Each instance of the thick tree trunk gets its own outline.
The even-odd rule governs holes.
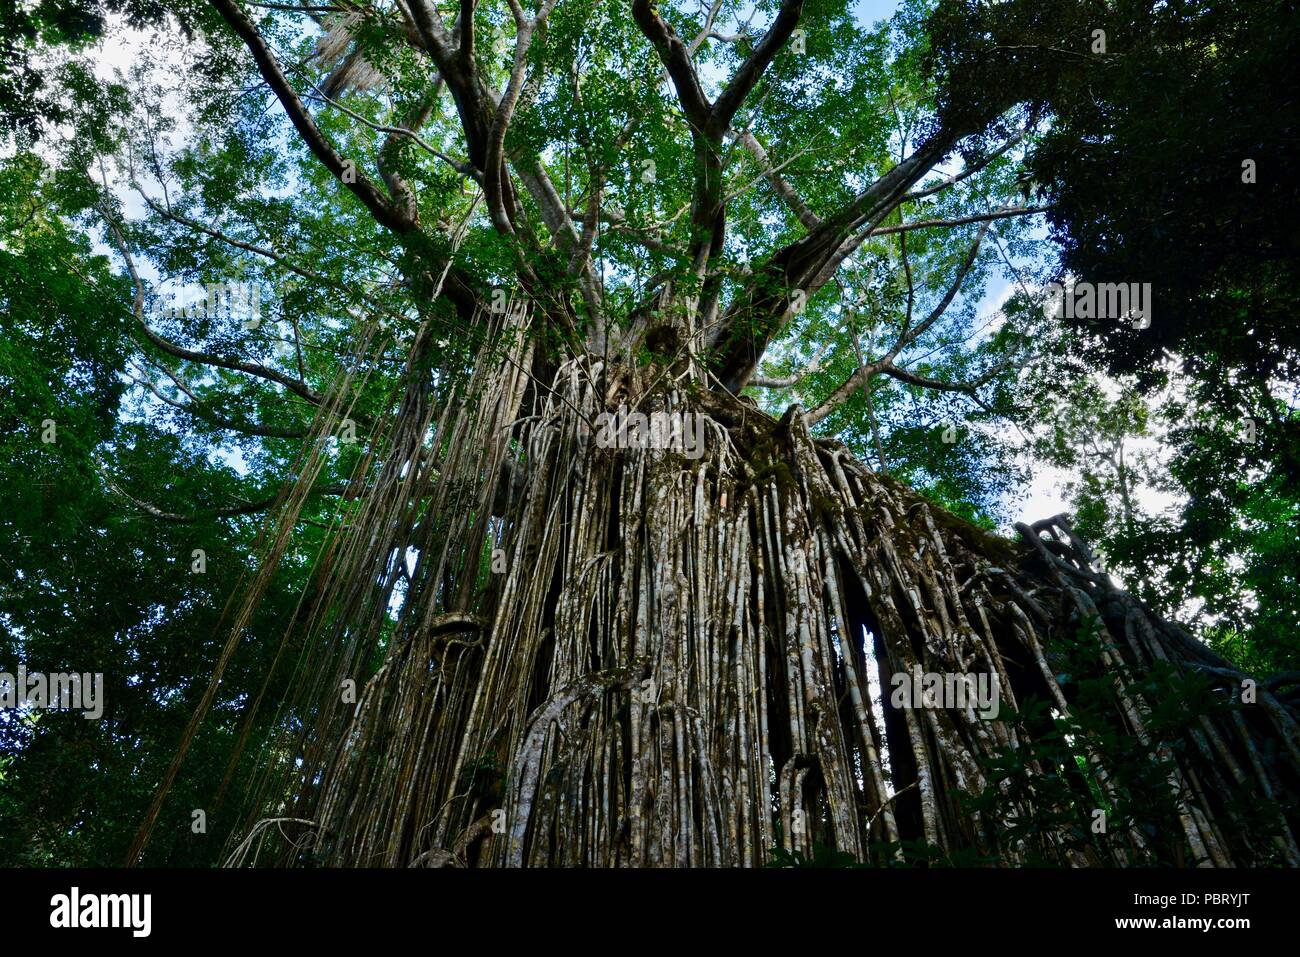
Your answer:
[[[822,846],[863,861],[890,862],[921,841],[944,857],[1072,865],[1141,863],[1166,848],[1189,866],[1300,861],[1289,820],[1264,823],[1245,806],[1251,796],[1295,797],[1300,754],[1294,715],[1261,686],[1253,703],[1198,716],[1175,734],[1160,715],[1165,702],[1144,676],[1206,674],[1239,699],[1243,675],[1110,584],[1062,519],[1023,530],[1020,544],[983,533],[864,466],[837,443],[811,438],[797,408],[777,423],[748,404],[706,389],[699,368],[607,367],[589,357],[569,360],[546,387],[529,387],[533,348],[515,315],[502,321],[467,381],[432,398],[424,383],[410,381],[399,412],[380,428],[386,452],[360,481],[369,488],[324,561],[325,592],[301,657],[296,691],[232,863],[251,863],[269,817],[298,819],[302,838],[260,858],[337,865],[764,866],[778,847],[810,858]],[[1116,705],[1104,720],[1115,733],[1146,748],[1169,814],[1123,827],[1132,773],[1082,739],[1062,746],[1076,756],[1052,766],[1034,737],[1050,737],[1051,717],[1026,707],[1036,700],[1065,715],[1086,680],[1101,681]],[[671,448],[610,448],[597,441],[597,415],[620,406],[702,417],[703,456]],[[996,682],[999,716],[981,715],[979,705],[893,707],[893,677],[916,671]],[[1092,675],[1068,674],[1059,647],[1093,618],[1101,625]],[[1021,776],[993,774],[997,758],[1019,757]],[[361,687],[355,703],[339,691],[350,679]],[[407,585],[402,555],[418,556]]]

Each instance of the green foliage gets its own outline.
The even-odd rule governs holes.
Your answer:
[[[6,767],[0,789],[0,858],[11,864],[116,865],[211,670],[219,639],[216,627],[226,600],[250,562],[256,518],[163,524],[133,508],[106,484],[109,475],[146,500],[162,500],[171,511],[196,513],[239,497],[254,497],[257,482],[214,460],[206,442],[131,416],[124,396],[129,349],[128,289],[83,237],[60,220],[58,190],[38,188],[39,165],[28,154],[0,167],[0,190],[11,199],[0,208],[0,400],[0,485],[6,492],[0,517],[0,664],[10,671],[20,661],[33,671],[103,672],[107,707],[103,721],[87,721],[76,713],[0,713],[0,758]],[[264,646],[226,678],[213,727],[200,738],[193,770],[163,822],[156,860],[206,863],[227,826],[211,805],[244,700],[257,691],[271,649]],[[294,588],[302,584],[301,566],[290,561],[256,628],[289,616]],[[191,808],[209,810],[210,834],[202,839],[189,831]],[[207,573],[191,573],[192,549],[206,550]],[[55,422],[54,442],[41,441],[44,420]]]
[[[1072,475],[1065,489],[1074,513],[1076,530],[1095,548],[1105,567],[1162,614],[1182,621],[1237,663],[1260,674],[1295,669],[1300,662],[1300,591],[1295,587],[1300,577],[1300,490],[1290,479],[1273,442],[1297,416],[1280,401],[1260,397],[1251,417],[1229,418],[1196,397],[1195,385],[1178,375],[1162,393],[1145,398],[1132,386],[1116,394],[1084,371],[1052,372],[1041,366],[1020,399],[1037,458]]]
[[[1258,0],[1230,5],[1129,0],[1096,10],[1092,26],[1107,29],[1107,54],[1083,57],[1078,82],[1052,97],[1053,122],[1029,165],[1053,207],[1050,217],[1063,250],[1062,267],[1082,280],[1152,282],[1155,307],[1150,328],[1135,331],[1117,323],[1083,323],[1097,355],[1113,371],[1150,379],[1163,352],[1177,352],[1188,375],[1227,412],[1239,406],[1241,384],[1228,374],[1234,372],[1255,383],[1278,377],[1293,381],[1300,370],[1300,342],[1296,324],[1299,248],[1291,223],[1300,209],[1300,184],[1280,170],[1289,169],[1300,148],[1300,109],[1294,85],[1278,81],[1293,72],[1300,49],[1300,17],[1293,4]],[[1255,182],[1243,182],[1245,160],[1255,162]],[[1082,49],[1088,35],[1081,35],[1070,49]]]
[[[771,859],[766,866],[770,868],[854,868],[864,866],[856,861],[851,855],[819,843],[814,845],[813,855],[807,856],[798,850],[792,851],[778,845],[770,849]]]
[[[1059,866],[1069,863],[1071,854],[1085,854],[1095,863],[1115,864],[1108,854],[1122,852],[1136,863],[1152,866],[1186,866],[1184,841],[1169,777],[1182,750],[1193,746],[1189,736],[1199,716],[1219,714],[1238,705],[1214,693],[1206,676],[1180,673],[1163,664],[1136,679],[1108,670],[1101,655],[1105,635],[1097,618],[1082,619],[1074,631],[1057,634],[1044,650],[1070,706],[1067,714],[1060,714],[1045,695],[1023,700],[1017,712],[1004,704],[1003,715],[1023,743],[1019,748],[1003,748],[996,757],[983,761],[987,784],[983,793],[971,796],[967,806],[985,822],[1000,822],[993,835],[1001,845],[1018,844],[1028,852],[1030,865]],[[1123,713],[1121,690],[1130,697],[1155,702],[1143,718],[1147,740],[1145,744],[1117,717]],[[1249,809],[1232,808],[1267,833],[1280,819],[1281,807],[1274,802],[1257,801]],[[1108,787],[1101,789],[1093,765],[1099,758],[1104,764]]]

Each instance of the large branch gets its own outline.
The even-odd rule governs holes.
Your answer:
[[[501,98],[477,70],[472,57],[462,57],[467,34],[460,22],[449,30],[434,6],[426,0],[398,0],[398,6],[411,27],[408,38],[416,49],[432,58],[456,105],[470,161],[485,185],[485,195],[492,177],[486,175],[491,142],[504,143],[506,127],[495,130],[495,105]],[[508,151],[508,156],[525,188],[539,208],[543,222],[557,241],[562,255],[569,256],[579,243],[579,236],[559,194],[538,158]],[[494,224],[499,229],[509,208],[505,201],[508,192],[511,207],[514,201],[504,163],[498,160],[494,162],[498,174],[488,198]],[[585,301],[592,307],[600,301],[598,282],[589,266],[578,277]],[[461,37],[459,49],[453,31]],[[516,17],[522,17],[522,11],[516,6]],[[555,1],[548,0],[547,14]]]
[[[729,126],[734,116],[782,47],[786,44],[798,24],[804,0],[784,0],[774,22],[726,87],[714,105],[711,120],[717,127],[719,134]]]
[[[501,96],[490,126],[484,163],[485,197],[494,223],[501,232],[510,234],[514,232],[505,203],[508,185],[505,164],[505,140],[508,127],[523,91],[527,69],[528,55],[535,34],[544,30],[547,19],[557,0],[542,0],[538,13],[532,20],[526,19],[517,3],[512,4],[516,25],[516,39],[513,63],[506,89]]]
[[[912,194],[908,193],[962,138],[980,132],[994,116],[1011,105],[1014,97],[1003,97],[1000,109],[953,123],[943,123],[915,152],[802,237],[775,253],[736,297],[706,344],[714,353],[717,376],[723,387],[738,393],[753,374],[765,350],[789,318],[789,296],[797,288],[808,297],[832,277],[842,263],[867,236],[895,230],[879,229],[890,212],[910,197],[930,195],[984,167],[1024,138],[1035,124],[1032,116],[1025,130],[964,173]],[[1025,214],[1028,209],[987,214],[984,219]],[[936,221],[906,228],[959,224]]]
[[[419,39],[422,49],[434,57],[441,70],[444,64],[451,66],[456,53],[455,43],[437,11],[424,0],[397,0],[397,6],[402,12],[414,33]]]
[[[748,284],[740,291],[708,342],[717,358],[715,374],[724,387],[737,394],[750,379],[769,344],[780,333],[791,314],[791,304],[795,289],[802,291],[806,300],[829,278],[824,269],[860,227],[873,228],[901,203],[908,190],[947,153],[955,139],[939,136],[887,172],[814,229],[773,254],[762,267],[754,271]]]
[[[908,194],[907,199],[913,201],[936,194],[964,180],[988,167],[992,162],[1003,155],[1026,138],[1032,127],[1030,123],[1023,130],[1012,137],[999,148],[967,166],[962,170],[933,185],[919,189]]]
[[[784,0],[773,23],[714,103],[710,103],[702,87],[691,55],[694,44],[688,46],[670,25],[660,17],[653,0],[632,0],[633,19],[655,48],[671,77],[684,111],[698,133],[714,141],[720,140],[738,110],[782,47],[786,44],[797,25],[802,11],[803,0]]]
[[[943,380],[918,374],[889,362],[882,367],[881,374],[889,376],[907,384],[932,390],[972,394],[980,387],[986,384],[998,375],[1012,367],[1014,363],[1008,360],[996,364],[974,378],[966,381],[955,381]]]
[[[460,0],[459,27],[460,40],[458,53],[462,63],[472,64],[474,53],[475,38],[474,21],[474,12],[477,5],[477,0]]]
[[[651,42],[672,79],[680,103],[688,119],[699,134],[705,134],[709,127],[712,107],[702,87],[688,48],[671,26],[660,17],[653,0],[633,0],[632,7],[633,18],[642,32]]]
[[[764,148],[750,130],[746,129],[736,134],[737,139],[759,164],[765,178],[774,191],[787,205],[806,229],[813,230],[819,227],[822,221],[806,204],[789,181],[783,177]]]
[[[705,324],[711,322],[721,289],[721,278],[708,275],[708,265],[722,248],[725,240],[725,201],[723,196],[721,143],[733,117],[794,30],[802,10],[803,0],[784,0],[774,22],[714,103],[710,103],[703,89],[688,46],[660,16],[652,0],[633,0],[632,16],[645,36],[650,40],[673,81],[680,104],[690,122],[694,147],[695,173],[691,221],[693,236],[689,253],[694,277],[703,281],[697,313]]]
[[[454,100],[464,133],[470,162],[486,177],[489,139],[493,121],[493,97],[472,56],[465,56],[465,30],[470,29],[470,47],[472,51],[472,27],[463,26],[464,7],[457,23],[449,30],[435,7],[427,0],[410,0],[403,7],[403,11],[410,16],[425,52],[432,57]],[[460,36],[460,47],[453,36],[453,31]]]
[[[344,172],[348,163],[327,140],[281,69],[275,57],[255,27],[233,0],[209,0],[244,43],[252,55],[259,71],[277,97],[301,137],[323,165],[352,191],[380,224],[399,234],[409,232],[416,228],[411,219],[389,201],[382,191],[357,169],[357,163],[351,163],[355,182],[344,182]]]

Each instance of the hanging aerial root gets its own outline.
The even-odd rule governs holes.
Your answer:
[[[812,438],[797,407],[777,423],[747,404],[702,391],[699,376],[671,377],[573,359],[544,387],[527,388],[528,338],[515,337],[509,361],[486,357],[438,402],[410,400],[391,427],[397,457],[377,467],[393,488],[350,523],[330,605],[320,615],[308,689],[296,706],[303,731],[266,777],[260,800],[321,824],[313,861],[368,866],[763,866],[777,857],[831,852],[884,864],[923,844],[930,856],[1004,863],[1136,864],[1172,847],[1184,863],[1220,866],[1298,859],[1291,808],[1268,827],[1245,809],[1259,792],[1283,808],[1300,790],[1294,710],[1262,684],[1253,705],[1230,699],[1174,730],[1155,721],[1163,702],[1150,677],[1158,666],[1177,675],[1208,674],[1225,689],[1246,676],[1114,586],[1062,517],[1019,529],[1023,542],[1006,541],[959,520],[856,461],[841,444]],[[1028,707],[1038,701],[1060,718],[1081,711],[1083,681],[1064,673],[1064,650],[1092,621],[1097,643],[1088,665],[1102,678],[1114,733],[1139,742],[1167,816],[1106,832],[1094,823],[1133,811],[1132,769],[1086,739],[1066,758],[1046,748],[1053,717]],[[899,689],[935,675],[939,690],[898,702]],[[365,686],[359,702],[338,701],[337,686],[350,677]],[[301,849],[286,847],[280,862],[303,861]]]

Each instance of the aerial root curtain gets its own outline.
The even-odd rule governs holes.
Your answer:
[[[908,841],[1001,863],[1053,860],[1065,866],[1139,864],[1155,842],[1175,842],[1188,866],[1300,861],[1290,819],[1265,828],[1240,810],[1253,793],[1287,801],[1300,790],[1296,716],[1261,686],[1256,703],[1198,719],[1175,740],[1148,734],[1149,715],[1161,704],[1137,680],[1157,666],[1210,675],[1234,696],[1246,676],[1112,585],[1062,518],[1022,528],[1019,545],[982,533],[858,462],[840,443],[811,437],[797,407],[777,422],[745,402],[704,390],[705,371],[607,365],[592,356],[568,360],[548,383],[534,383],[527,311],[480,315],[486,344],[461,382],[408,382],[398,412],[375,430],[385,444],[323,566],[324,596],[317,602],[294,686],[230,862],[389,866],[764,866],[778,847],[810,857],[822,846],[865,860],[893,860]],[[1114,727],[1150,746],[1172,814],[1165,825],[1095,832],[1096,811],[1122,803],[1107,757],[1080,744],[1077,765],[1029,769],[1066,777],[1073,794],[1018,792],[973,811],[968,797],[1008,786],[989,775],[990,761],[1007,750],[1033,752],[1024,727],[1006,718],[1034,698],[1063,714],[1072,706],[1052,641],[1091,620],[1101,625],[1096,670],[1115,679]],[[617,408],[703,417],[703,456],[692,460],[676,448],[612,448],[596,439],[595,419]],[[918,672],[979,676],[999,690],[1002,716],[991,718],[972,700],[963,707],[889,707],[891,677]],[[1056,823],[1030,838],[1007,826],[1039,813]],[[360,688],[353,701],[338,692],[350,680]],[[294,821],[271,832],[268,818]]]

